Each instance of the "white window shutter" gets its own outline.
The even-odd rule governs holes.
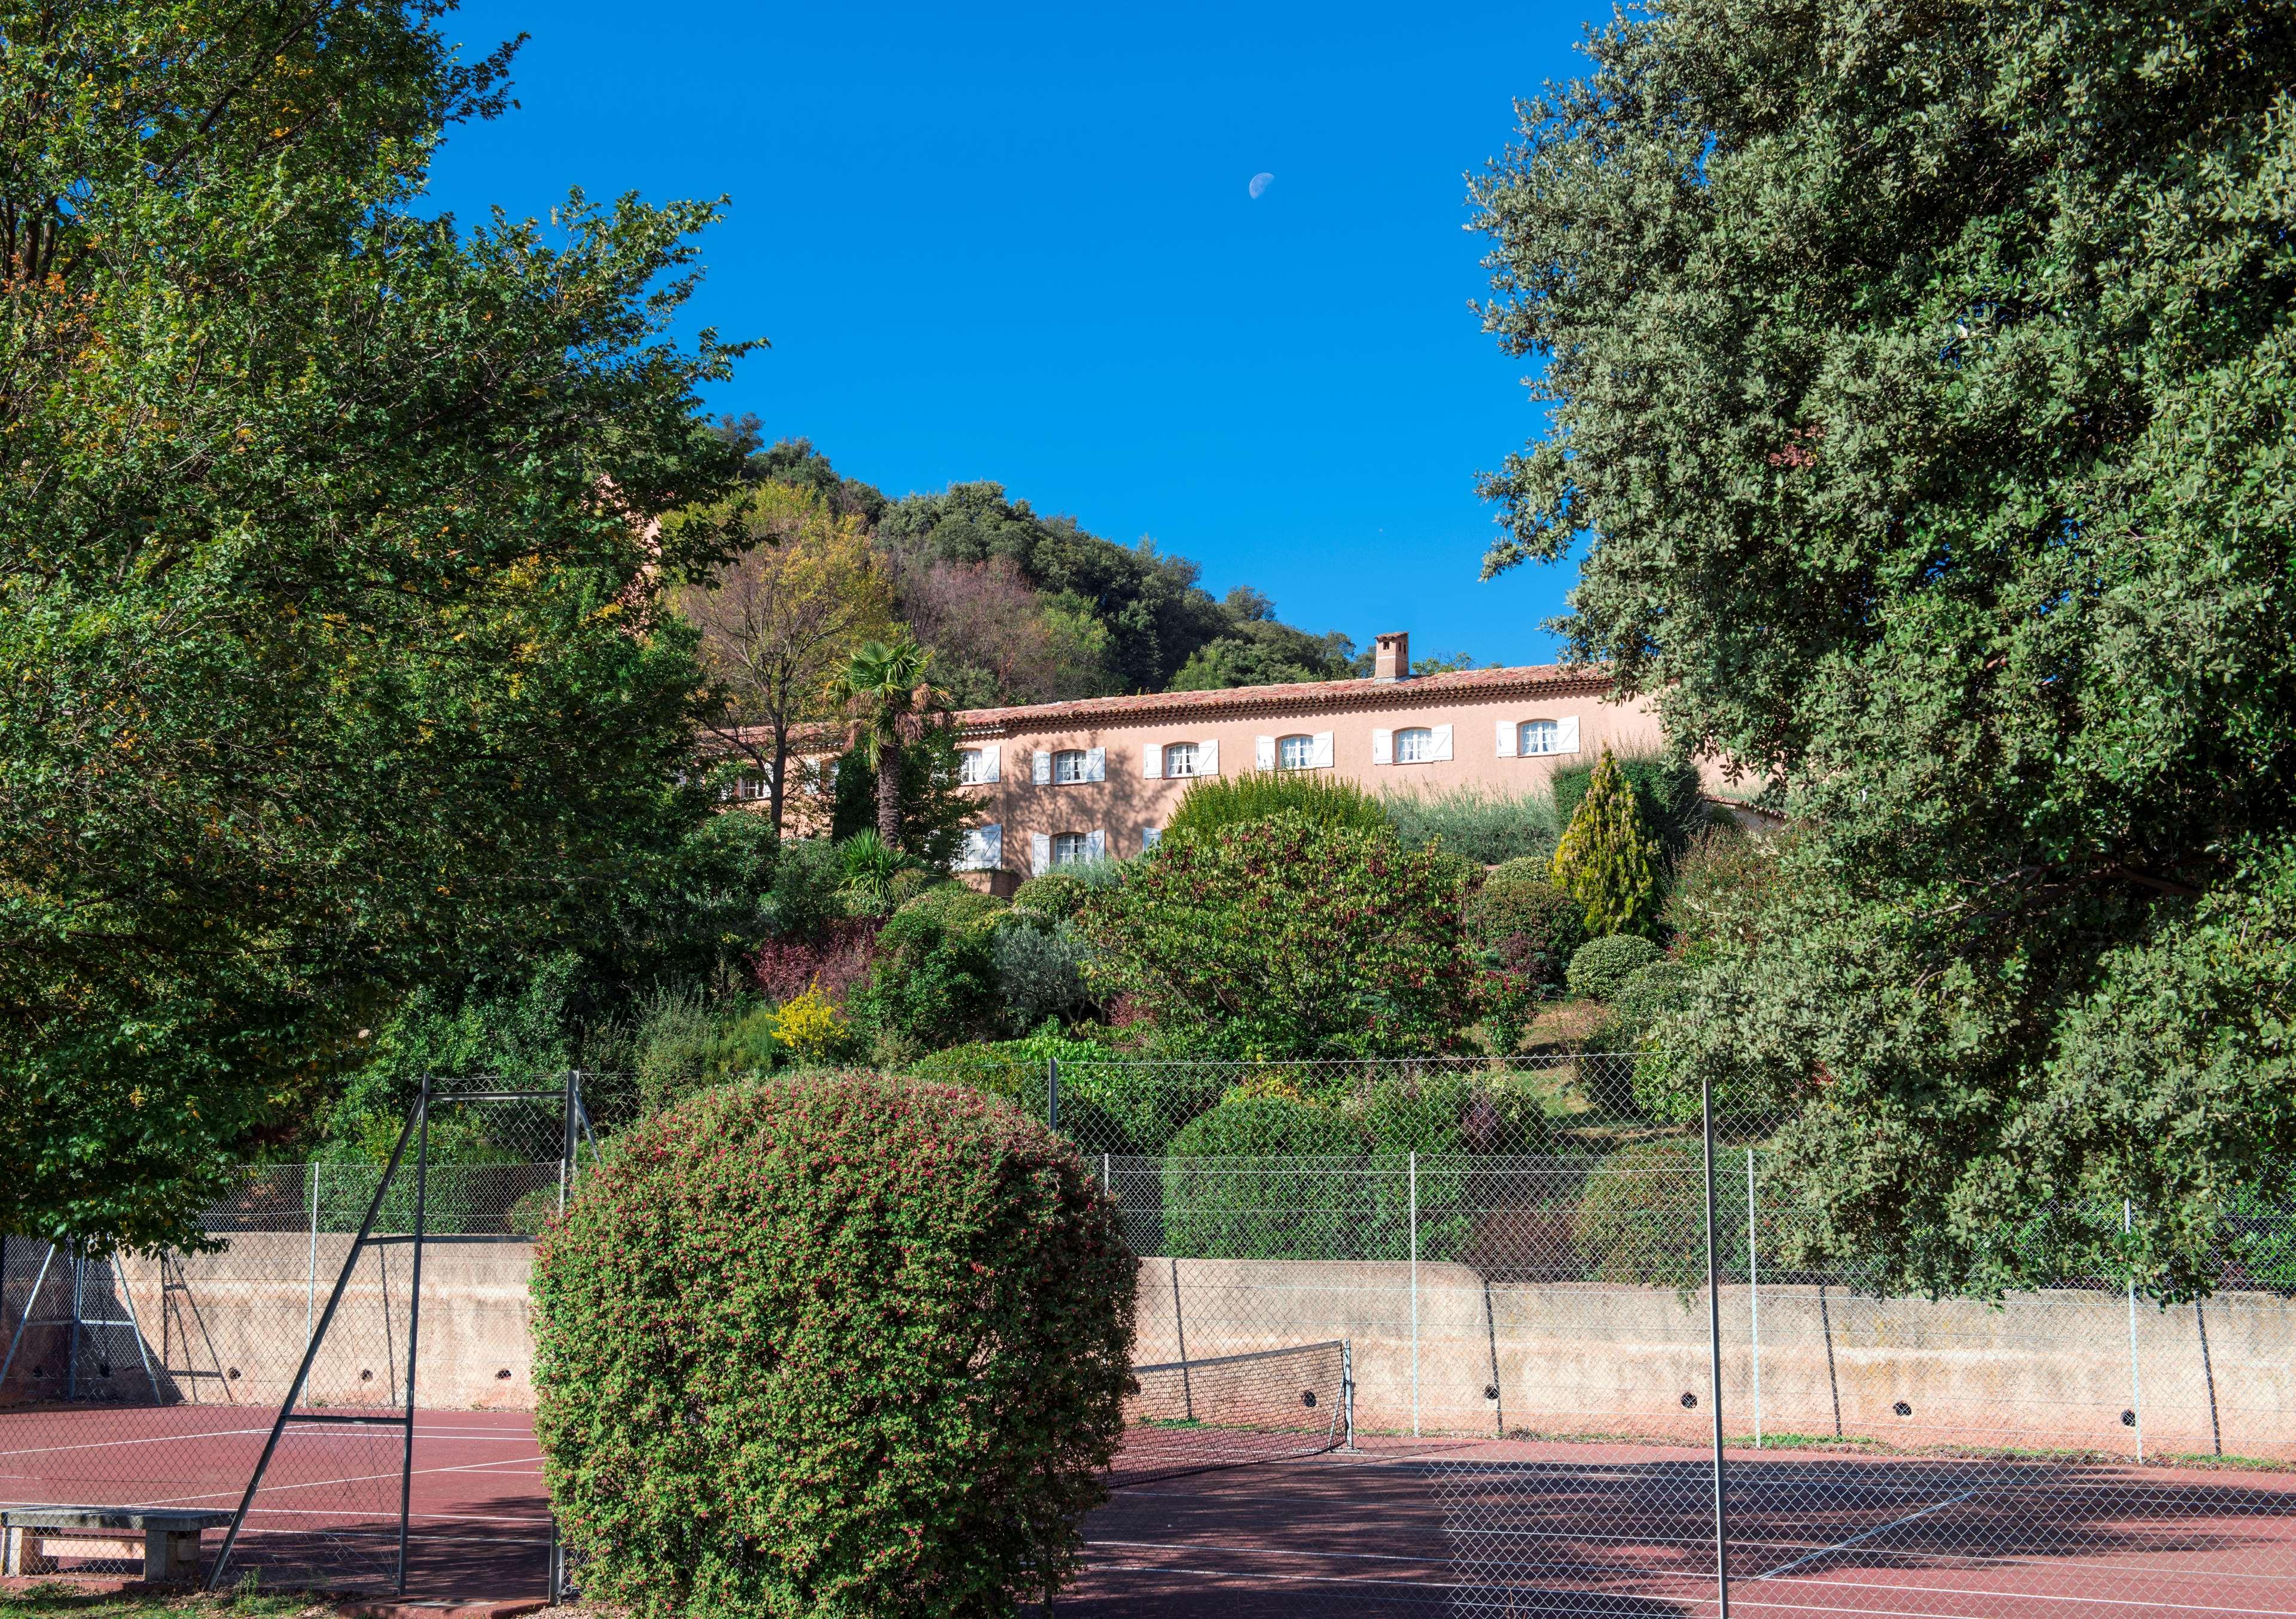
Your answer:
[[[1332,768],[1334,761],[1333,732],[1324,732],[1312,735],[1311,764],[1316,768]]]
[[[1449,760],[1453,759],[1453,727],[1447,724],[1431,727],[1431,759],[1438,760]]]
[[[1519,731],[1515,722],[1502,719],[1496,722],[1496,753],[1498,758],[1510,758],[1517,756]]]
[[[1263,770],[1274,768],[1275,763],[1276,738],[1270,736],[1262,736],[1255,737],[1255,768]]]
[[[1037,750],[1033,756],[1032,782],[1037,785],[1050,784],[1052,778],[1052,752],[1043,750]]]
[[[1095,860],[1106,859],[1106,834],[1104,829],[1095,828],[1086,834],[1086,857]]]
[[[1031,875],[1041,875],[1052,869],[1052,838],[1048,833],[1031,834]]]
[[[1218,744],[1216,739],[1201,741],[1198,744],[1196,772],[1199,776],[1216,776],[1219,774],[1218,753]]]
[[[1392,733],[1390,729],[1376,728],[1372,732],[1372,762],[1374,766],[1392,763]]]
[[[1106,752],[1104,748],[1096,747],[1087,750],[1086,764],[1086,779],[1094,782],[1103,782],[1106,778]]]
[[[994,870],[1001,867],[1001,826],[992,823],[966,832],[961,868],[970,870]]]
[[[1579,719],[1575,715],[1558,719],[1554,752],[1574,754],[1579,752]]]
[[[1001,745],[991,744],[981,750],[985,768],[981,777],[983,781],[993,784],[1000,781]]]
[[[1142,773],[1144,779],[1160,779],[1162,775],[1162,747],[1159,744],[1151,743],[1143,744]]]

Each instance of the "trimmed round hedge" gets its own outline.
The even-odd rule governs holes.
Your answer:
[[[1007,1105],[969,1089],[843,1071],[706,1091],[621,1136],[541,1242],[535,1267],[537,1423],[549,1487],[570,1549],[583,1557],[586,1595],[644,1615],[1001,1615],[1073,1571],[1082,1516],[1105,1496],[1101,1476],[1119,1442],[1133,1328],[1134,1267],[1111,1207],[1072,1151]]]
[[[1362,1177],[1341,1170],[1360,1158],[1369,1145],[1361,1129],[1339,1114],[1314,1103],[1275,1095],[1232,1095],[1172,1138],[1163,1168],[1163,1198],[1170,1252],[1193,1257],[1327,1260],[1355,1257],[1366,1216]],[[1302,1174],[1292,1158],[1337,1160],[1322,1167],[1332,1172]]]
[[[1630,974],[1660,959],[1665,953],[1649,940],[1633,934],[1612,934],[1595,939],[1579,947],[1570,957],[1566,975],[1569,989],[1574,997],[1607,1001],[1623,984]]]

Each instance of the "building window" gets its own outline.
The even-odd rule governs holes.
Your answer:
[[[1182,742],[1169,744],[1164,748],[1163,760],[1164,766],[1163,774],[1168,777],[1192,777],[1199,774],[1200,746],[1194,742]]]
[[[1052,841],[1052,864],[1056,867],[1083,862],[1090,858],[1090,834],[1077,832],[1065,832],[1054,834]]]
[[[1284,770],[1314,768],[1316,765],[1315,738],[1307,735],[1294,735],[1279,737],[1277,747],[1277,767]]]
[[[960,785],[981,785],[996,780],[992,753],[988,749],[963,750],[958,755],[959,768],[958,777]]]
[[[721,801],[756,801],[769,798],[767,778],[758,771],[744,770],[719,789],[718,797]]]
[[[1533,719],[1522,723],[1520,727],[1519,753],[1526,756],[1554,753],[1559,751],[1559,726],[1553,719]]]
[[[1397,730],[1394,736],[1395,759],[1398,764],[1433,762],[1437,757],[1434,732],[1426,727]]]
[[[1080,784],[1089,780],[1086,752],[1082,750],[1065,750],[1054,753],[1052,778],[1055,784]]]

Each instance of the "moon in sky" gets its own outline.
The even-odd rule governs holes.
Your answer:
[[[1261,197],[1274,182],[1275,177],[1271,173],[1262,172],[1254,175],[1248,183],[1248,192],[1250,198],[1256,200]]]

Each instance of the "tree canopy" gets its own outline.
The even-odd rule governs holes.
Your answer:
[[[740,345],[667,341],[711,204],[568,201],[548,229],[497,217],[471,230],[417,210],[430,160],[448,127],[503,110],[509,49],[458,62],[427,4],[132,0],[104,7],[11,7],[0,26],[0,293],[8,311],[0,390],[0,1229],[108,1243],[189,1239],[232,1163],[359,1047],[382,1001],[454,960],[552,937],[678,840],[707,806],[674,783],[697,724],[693,635],[661,612],[660,590],[718,559],[714,530],[649,539],[654,514],[718,496],[738,474],[738,452],[695,427],[695,384],[724,376]]]
[[[1674,741],[1751,769],[1809,827],[1758,943],[1722,948],[1693,1022],[1718,1068],[1750,1052],[1769,1095],[1802,1107],[1790,1154],[1829,1243],[1861,1246],[1908,1286],[2017,1278],[2078,1242],[2027,1243],[2012,1211],[2135,1200],[2137,1251],[2164,1287],[2196,1285],[2229,1188],[2283,1171],[2296,1151],[2284,906],[2296,754],[2296,478],[2291,478],[2296,272],[2296,12],[2210,0],[2179,9],[2014,0],[1873,8],[1826,0],[1688,0],[1623,14],[1589,38],[1590,72],[1521,106],[1521,142],[1473,182],[1496,293],[1485,324],[1509,351],[1537,358],[1552,429],[1486,482],[1505,519],[1488,571],[1587,551],[1564,627],[1572,648],[1658,700]],[[2170,1027],[2140,983],[2169,985],[2198,1021]]]

